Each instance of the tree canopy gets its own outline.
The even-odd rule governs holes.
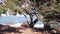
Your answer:
[[[35,12],[39,11],[37,12],[45,17],[44,18],[52,20],[52,18],[55,19],[55,18],[60,19],[59,17],[60,15],[60,0],[31,0],[30,5],[36,8],[34,9],[38,11]],[[21,0],[4,0],[4,4],[0,4],[0,13],[5,12],[6,12],[8,8],[14,12],[13,15],[15,13],[16,14],[18,12],[22,14],[24,14],[26,12],[24,10],[28,11],[26,13],[32,13],[32,11],[31,7],[25,7],[25,9],[22,9],[21,6],[23,4],[24,0],[23,1]]]

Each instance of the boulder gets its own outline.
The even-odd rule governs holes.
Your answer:
[[[25,27],[29,27],[29,24],[26,22],[25,22],[20,26]]]
[[[4,30],[9,27],[8,25],[4,25],[0,24],[0,30]]]

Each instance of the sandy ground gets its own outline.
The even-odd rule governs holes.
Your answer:
[[[1,25],[0,26],[0,34],[44,34],[40,32],[37,32],[34,30],[28,27],[29,28],[25,27],[21,27],[17,28],[7,26],[3,25],[5,26]]]
[[[35,32],[35,31],[29,28],[19,28],[19,30],[18,28],[16,32],[12,31],[11,32],[7,31],[0,32],[0,34],[44,34],[40,32]]]
[[[40,32],[35,32],[35,31],[29,28],[20,30],[22,32],[24,32],[20,34],[44,34]]]
[[[13,27],[5,25],[1,25],[0,23],[0,34],[50,34],[50,33],[43,31],[44,32],[38,31],[38,32],[34,29],[32,29],[28,27],[25,26],[25,23],[23,26],[19,27]]]

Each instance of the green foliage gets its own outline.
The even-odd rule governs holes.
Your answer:
[[[6,9],[4,5],[0,5],[0,14],[3,13],[5,13],[7,9]]]
[[[5,0],[5,3],[7,7],[5,8],[9,9],[8,8],[13,11],[16,12],[16,11],[21,13],[22,15],[24,13],[24,9],[22,9],[20,5],[21,5],[22,2],[18,0]],[[31,9],[28,7],[26,7],[25,10],[28,10],[26,11],[31,12]]]
[[[8,10],[8,8],[14,12],[13,14],[19,12],[23,13],[23,8],[22,10],[20,4],[21,6],[21,2],[18,0],[5,0],[6,7]]]
[[[60,3],[56,3],[58,2],[56,0],[52,0],[49,2],[47,2],[42,5],[42,3],[39,7],[39,9],[42,11],[40,11],[43,15],[43,13],[46,14],[56,14],[53,12],[57,12],[60,13]],[[51,4],[48,6],[46,5]]]

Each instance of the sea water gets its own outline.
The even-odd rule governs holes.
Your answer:
[[[0,24],[12,23],[21,23],[26,21],[29,20],[29,17],[25,18],[26,17],[16,16],[0,16]]]
[[[30,17],[27,17],[27,18],[23,16],[0,16],[0,24],[6,25],[8,23],[13,23],[15,27],[15,24],[17,26],[18,25],[19,26],[22,25],[23,22],[29,21],[30,23]],[[33,26],[39,28],[43,28],[44,26],[43,21],[39,21]],[[35,15],[33,18],[33,22],[36,18],[36,17]],[[21,25],[19,25],[19,24],[20,24]],[[12,26],[13,26],[13,25],[12,24]]]

